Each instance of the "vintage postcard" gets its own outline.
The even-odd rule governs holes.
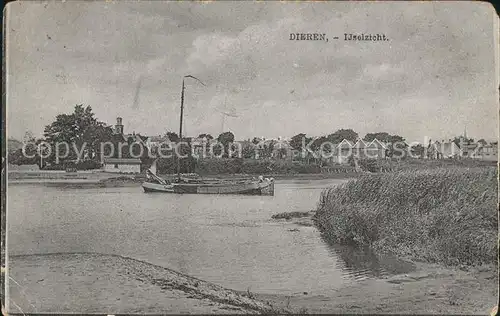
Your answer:
[[[494,7],[486,2],[394,2],[198,1],[21,1],[9,3],[4,11],[5,113],[3,178],[2,280],[3,312],[9,314],[354,314],[494,314],[498,299],[498,240],[499,22]]]

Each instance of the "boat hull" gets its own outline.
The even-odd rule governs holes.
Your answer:
[[[175,193],[172,185],[167,185],[152,183],[148,182],[144,182],[142,185],[143,188],[145,193],[153,193],[157,192],[170,193]]]
[[[208,183],[206,184],[200,183],[193,184],[187,183],[157,184],[157,183],[144,182],[142,186],[145,193],[166,193],[189,194],[232,194],[255,195],[274,195],[274,180],[266,180],[261,182],[257,181],[253,181],[244,183]]]

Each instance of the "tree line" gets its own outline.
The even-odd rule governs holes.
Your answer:
[[[91,107],[77,104],[71,114],[58,114],[53,122],[45,127],[43,137],[37,139],[32,133],[27,132],[22,143],[27,144],[23,149],[16,145],[14,150],[9,152],[9,162],[15,164],[37,164],[42,168],[46,166],[55,164],[57,155],[61,156],[66,153],[66,161],[72,161],[80,157],[89,165],[99,167],[102,154],[108,155],[108,152],[101,153],[102,148],[101,143],[116,142],[117,138],[112,126],[97,119]],[[309,148],[314,151],[320,149],[321,144],[328,142],[335,144],[341,143],[344,139],[354,143],[360,139],[358,133],[351,129],[339,129],[331,134],[314,137],[301,133],[293,136],[287,144],[291,149],[301,151],[306,150],[303,145],[312,142]],[[242,150],[242,158],[268,158],[272,157],[281,158],[289,154],[279,141],[265,139],[258,136],[241,142]],[[214,147],[214,155],[225,157],[229,156],[231,144],[235,141],[235,135],[230,131],[222,133],[215,138],[206,132],[197,136],[211,141],[215,140],[223,146]],[[405,147],[405,139],[399,135],[393,135],[386,132],[377,132],[375,133],[368,133],[363,137],[363,141],[370,142],[375,139],[388,144],[399,144]],[[168,130],[164,135],[173,143],[177,143],[181,141],[189,143],[189,138],[180,140],[178,134]],[[47,156],[39,147],[41,143],[49,146],[51,155]],[[392,156],[396,151],[389,145],[387,156]],[[423,145],[416,145],[411,151],[423,151]],[[463,142],[463,138],[455,137],[454,142],[460,146]],[[146,163],[148,153],[147,148],[141,148]],[[71,144],[70,148],[55,145],[59,143]],[[129,144],[136,141],[133,137],[126,140]],[[145,136],[137,134],[143,141],[147,140]],[[127,150],[123,150],[123,158],[127,157]],[[473,139],[467,139],[466,142],[473,142]],[[189,149],[183,149],[189,153]],[[13,140],[8,142],[14,144]],[[39,156],[44,156],[42,160]]]

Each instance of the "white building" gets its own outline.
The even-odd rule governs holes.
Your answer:
[[[105,172],[118,173],[141,173],[141,160],[137,158],[104,158],[104,164],[103,169]]]

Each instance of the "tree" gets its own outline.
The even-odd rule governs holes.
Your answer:
[[[411,152],[414,157],[423,158],[424,158],[425,149],[423,145],[421,144],[414,144],[410,149]]]
[[[183,139],[183,142],[187,140],[187,144],[180,143],[181,140],[176,132],[167,131],[165,134],[169,141],[175,144],[171,147],[175,149],[172,152],[172,158],[164,158],[160,159],[161,163],[162,172],[170,172],[173,167],[177,168],[177,164],[179,164],[181,172],[187,172],[195,167],[192,166],[194,159],[190,150],[191,146],[189,139]],[[160,168],[158,165],[158,171]]]
[[[483,146],[486,145],[487,145],[487,141],[485,139],[481,139],[477,141],[479,142],[478,143],[482,144]]]
[[[316,138],[313,142],[310,147],[312,150],[316,151],[321,149],[322,144],[329,142],[330,142],[329,138],[326,136],[323,136]],[[331,152],[331,146],[323,146],[323,150],[325,150],[325,152]]]
[[[231,132],[224,132],[218,136],[217,141],[223,145],[224,151],[223,155],[224,157],[228,157],[229,148],[230,144],[234,142],[234,134]]]
[[[302,150],[304,140],[307,140],[306,134],[302,133],[301,133],[292,137],[290,141],[290,146],[295,150]],[[308,143],[306,142],[305,142],[306,144]]]
[[[465,138],[462,136],[456,136],[458,137],[454,137],[454,139],[452,141],[460,148],[462,148],[464,144],[465,145],[469,144],[474,143],[474,139],[472,138]]]
[[[73,142],[76,138],[76,129],[73,125],[75,121],[73,115],[63,114],[58,114],[54,122],[46,126],[44,130],[44,136],[47,142],[52,143],[61,142],[65,142],[69,143]]]
[[[367,142],[370,142],[376,139],[382,142],[389,143],[391,143],[392,136],[389,133],[385,132],[377,132],[375,133],[368,133],[364,136],[363,140]]]
[[[398,135],[391,135],[389,141],[389,146],[387,156],[390,157],[402,158],[406,156],[408,148],[408,144],[406,143],[404,138]]]
[[[273,140],[269,140],[271,141],[266,141],[262,143],[261,150],[261,156],[264,158],[269,158],[272,156],[275,146],[275,141]]]
[[[314,139],[311,137],[307,137],[303,132],[292,137],[290,141],[290,147],[295,150],[300,151],[301,151],[302,158],[305,158],[307,163],[309,163],[311,155],[311,152],[308,150],[314,150],[315,146],[315,145],[314,141],[311,145],[311,141]],[[317,147],[317,142],[316,145]]]
[[[200,138],[204,138],[208,140],[212,140],[214,139],[212,135],[204,133],[201,134],[197,137]]]
[[[8,139],[8,160],[10,164],[20,165],[31,164],[40,164],[40,156],[38,152],[38,145],[41,140],[37,140],[32,132],[27,131],[24,136],[22,142],[18,140],[11,138]]]
[[[405,138],[401,136],[397,135],[391,135],[389,139],[389,143],[405,143]]]
[[[94,127],[86,130],[83,137],[86,143],[86,153],[89,159],[95,160],[101,156],[101,144],[104,143],[109,142],[113,140],[113,129],[109,126],[107,126],[100,122],[98,122]]]
[[[102,129],[106,129],[106,124],[97,120],[94,115],[91,106],[84,107],[81,103],[74,107],[74,112],[70,114],[60,114],[56,116],[56,120],[45,127],[44,132],[45,141],[50,144],[53,149],[51,157],[48,157],[49,161],[53,162],[56,154],[55,151],[57,143],[65,143],[69,147],[60,146],[57,154],[64,157],[68,148],[69,148],[67,159],[74,159],[78,157],[75,148],[79,151],[84,147],[84,154],[88,157],[96,158],[96,144],[108,140],[99,138],[103,136]]]
[[[280,159],[282,159],[286,157],[288,153],[287,150],[288,149],[283,148],[279,148],[277,152],[277,157]]]
[[[23,137],[23,143],[26,144],[31,143],[35,143],[36,141],[36,139],[34,135],[31,131],[26,131]]]
[[[221,134],[220,134],[217,139],[220,142],[224,144],[227,144],[233,142],[235,138],[233,133],[231,132],[225,132]]]
[[[178,152],[180,156],[179,155],[179,160],[181,171],[186,172],[190,172],[193,159],[191,149],[191,143],[189,139],[188,139],[185,144],[179,144]]]
[[[356,142],[359,136],[354,130],[350,129],[340,129],[335,132],[327,136],[328,140],[333,143],[337,144],[341,142],[345,139],[351,142]]]
[[[173,132],[166,132],[165,136],[172,142],[175,143],[179,142],[179,137],[177,133]]]
[[[255,144],[249,141],[244,141],[242,144],[242,157],[245,158],[255,158]]]
[[[84,107],[80,104],[75,106],[74,112],[71,114],[61,114],[56,116],[56,121],[45,127],[44,136],[48,142],[58,141],[75,142],[77,143],[83,141],[83,136],[86,130],[100,123],[95,117],[90,106]]]
[[[316,154],[315,156],[316,162],[318,158],[321,163],[322,163],[328,160],[328,158],[333,151],[335,150],[334,147],[336,146],[334,142],[327,136],[322,136],[315,139],[310,147]]]
[[[8,152],[8,160],[9,164],[20,165],[27,165],[40,164],[40,160],[39,156],[36,152],[34,153],[30,153],[26,152],[26,156],[23,152],[21,147],[16,150]]]
[[[9,138],[7,144],[7,148],[9,153],[14,152],[23,147],[23,142],[22,142],[18,140],[13,138]]]
[[[258,137],[254,137],[252,140],[252,143],[255,145],[259,144],[263,139]]]

